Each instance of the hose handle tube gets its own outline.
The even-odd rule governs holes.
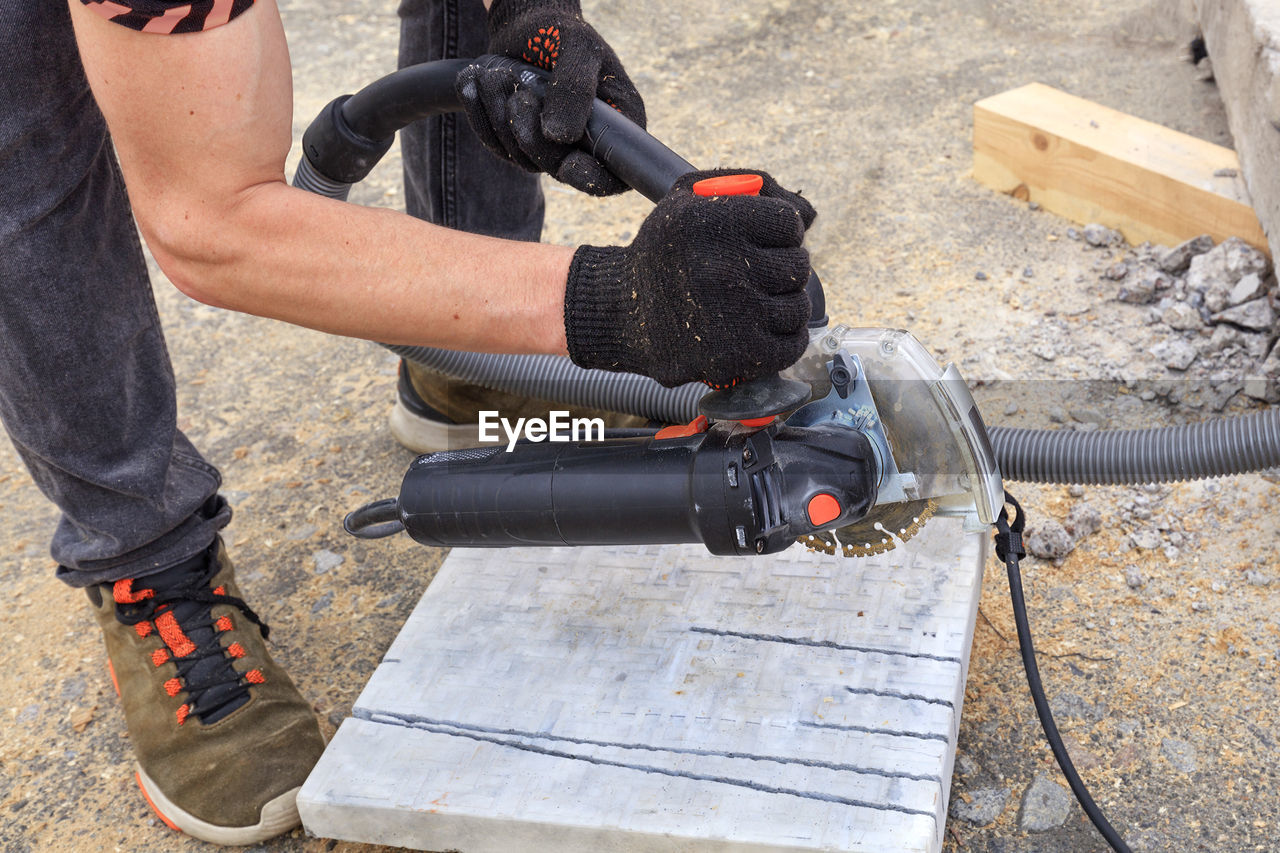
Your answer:
[[[449,59],[406,67],[369,84],[354,95],[340,97],[326,106],[303,134],[303,151],[309,165],[304,174],[315,178],[301,185],[313,191],[325,181],[349,186],[363,180],[392,145],[395,132],[416,120],[462,110],[455,88],[458,74],[473,63],[488,68],[509,67],[518,73],[523,85],[545,89],[549,78],[543,69],[505,57],[489,55],[473,59]],[[693,165],[601,100],[597,98],[579,147],[599,160],[618,178],[654,202],[664,197],[680,176],[695,170]],[[811,303],[810,328],[826,326],[825,296],[819,278],[812,271],[805,287]]]
[[[694,166],[625,116],[597,98],[579,147],[601,162],[619,179],[655,203],[662,199],[681,176],[696,170]],[[475,61],[485,67],[508,67],[518,72],[522,82],[541,94],[548,84],[549,74],[542,69],[504,57],[484,56]],[[825,327],[828,323],[824,289],[812,268],[805,286],[811,307],[809,328]],[[712,184],[701,193],[696,185],[694,191],[707,195],[758,194],[759,184],[748,192],[744,183],[733,184],[721,178],[711,178],[698,184]],[[728,178],[741,178],[750,176],[724,176]]]

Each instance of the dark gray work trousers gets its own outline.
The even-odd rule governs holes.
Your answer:
[[[170,567],[204,550],[230,518],[230,509],[217,494],[221,475],[177,427],[174,377],[121,174],[78,57],[66,0],[16,0],[0,4],[0,419],[38,487],[62,511],[50,547],[60,577],[74,587],[147,575]],[[535,178],[485,153],[461,115],[426,121],[403,134],[406,201],[410,214],[452,227],[518,239],[539,238],[543,200]],[[401,64],[483,53],[486,41],[482,0],[402,0]]]

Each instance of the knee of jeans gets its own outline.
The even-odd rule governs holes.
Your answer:
[[[433,4],[433,0],[400,0],[398,7],[397,13],[400,18],[406,22],[412,20],[425,16],[430,8]],[[438,6],[438,0],[435,1]]]
[[[0,137],[0,185],[25,188],[10,199],[0,231],[7,237],[26,231],[37,223],[48,223],[48,217],[56,211],[64,211],[58,221],[70,218],[81,212],[73,202],[83,198],[112,198],[112,204],[123,216],[131,217],[123,187],[114,170],[114,155],[109,145],[106,127],[94,105],[90,102],[90,108],[78,117],[65,120],[55,115],[45,125],[54,124],[59,128],[55,145],[38,149],[29,144],[29,137],[12,140]]]

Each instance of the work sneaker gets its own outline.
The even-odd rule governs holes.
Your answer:
[[[270,838],[299,824],[295,795],[325,747],[313,712],[282,669],[272,661],[263,644],[269,630],[240,598],[231,563],[219,538],[204,553],[185,564],[141,578],[94,586],[87,590],[105,638],[113,682],[120,697],[137,761],[136,779],[146,800],[168,826],[203,840],[224,845],[248,845]]]
[[[479,446],[479,412],[488,410],[513,422],[518,418],[546,418],[552,409],[570,411],[572,417],[601,418],[607,428],[642,427],[648,423],[644,417],[581,408],[499,391],[458,380],[414,362],[402,359],[400,363],[395,404],[389,419],[391,433],[401,445],[419,454],[445,450]]]

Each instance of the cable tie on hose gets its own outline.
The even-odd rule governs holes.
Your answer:
[[[1006,504],[1011,504],[1015,510],[1014,520],[1010,524],[1007,507],[1002,507],[996,522],[996,531],[994,535],[994,543],[996,552],[1001,561],[1007,563],[1012,559],[1020,561],[1026,554],[1022,534],[1025,528],[1025,515],[1019,503],[1006,491],[1004,497]]]

